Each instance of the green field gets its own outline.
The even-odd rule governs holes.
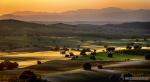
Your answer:
[[[111,57],[107,57],[107,55],[108,53],[101,52],[95,55],[97,61],[98,60],[111,60],[122,61],[123,59],[123,61],[128,59],[133,60],[144,60],[144,56],[138,55],[122,54],[118,54],[114,53],[112,59]],[[76,60],[91,60],[90,57],[90,55],[86,55],[88,56],[80,56],[80,58]]]

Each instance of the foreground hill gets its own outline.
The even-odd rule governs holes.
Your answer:
[[[132,23],[116,24],[98,25],[82,24],[76,25],[72,25],[60,23],[48,25],[32,23],[28,22],[21,21],[17,20],[10,19],[8,20],[0,20],[0,43],[1,47],[6,48],[10,48],[10,46],[15,46],[15,48],[22,47],[24,47],[41,46],[45,45],[48,46],[55,43],[54,39],[54,37],[68,37],[77,38],[80,40],[84,37],[93,38],[94,41],[94,39],[103,38],[125,38],[130,38],[134,36],[135,37],[146,38],[150,37],[150,32],[149,28],[150,26],[150,22],[136,22]],[[65,42],[66,39],[65,38],[63,42]],[[59,40],[57,39],[59,38],[55,39],[55,40]],[[63,39],[59,39],[60,41]],[[64,43],[61,44],[65,45]],[[50,42],[51,40],[51,44]]]

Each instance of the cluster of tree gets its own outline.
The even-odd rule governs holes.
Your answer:
[[[20,76],[19,75],[19,79],[23,81],[24,82],[49,82],[46,80],[44,80],[39,77],[33,72],[29,70],[22,72]]]
[[[92,64],[90,63],[84,63],[83,66],[84,71],[85,70],[90,70],[88,71],[92,70]],[[97,65],[98,70],[99,69],[103,69],[103,65]]]
[[[107,56],[108,57],[112,58],[113,56],[114,51],[115,53],[115,47],[106,47],[106,52],[108,53]]]
[[[11,70],[17,68],[18,68],[19,64],[16,62],[12,62],[5,60],[7,61],[5,61],[1,63],[0,64],[0,70],[5,70],[3,69]]]
[[[80,55],[84,56],[87,55],[86,52],[92,52],[90,48],[84,48],[80,51]]]
[[[66,58],[71,58],[71,60],[74,60],[78,58],[79,56],[76,55],[72,52],[70,52],[69,55],[65,55]]]
[[[115,47],[107,47],[106,50],[108,52],[115,52]]]
[[[138,50],[142,49],[142,45],[140,44],[127,44],[126,49],[128,50],[135,49],[133,50]]]

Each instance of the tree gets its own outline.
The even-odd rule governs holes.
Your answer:
[[[90,58],[90,59],[95,60],[96,60],[96,59],[95,55],[91,55]]]
[[[103,69],[103,66],[102,65],[98,65],[97,68],[99,69]]]
[[[145,58],[145,60],[150,60],[150,55],[146,55]]]
[[[112,58],[114,56],[112,55],[114,54],[110,53],[106,56]]]
[[[4,64],[2,63],[0,63],[0,70],[1,72],[4,68]]]
[[[134,50],[139,50],[143,47],[141,45],[134,45]]]
[[[91,70],[92,65],[90,63],[86,63],[84,64],[83,65],[83,69],[86,70]]]
[[[26,80],[32,80],[32,81],[30,81],[31,82],[36,82],[34,81],[33,80],[36,80],[37,78],[38,77],[34,74],[35,73],[29,70],[26,71],[22,72],[22,73],[19,77],[19,79]],[[28,82],[29,81],[26,81]]]
[[[115,47],[109,47],[105,49],[107,50],[105,51],[110,52],[114,52],[115,51]]]
[[[69,56],[74,56],[74,53],[72,52],[68,53],[71,55]]]
[[[127,45],[126,48],[127,50],[131,50],[132,48],[132,46],[131,45]]]
[[[37,63],[38,65],[42,64],[42,62],[38,60]]]
[[[84,48],[82,51],[81,49],[80,55],[85,56],[86,54],[86,50]]]

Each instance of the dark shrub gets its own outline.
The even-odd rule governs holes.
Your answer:
[[[13,64],[15,63],[7,63],[6,66],[7,69],[10,70],[14,69],[14,68],[17,66]]]
[[[74,53],[70,52],[70,54],[69,52],[70,56],[74,56]]]
[[[127,50],[131,50],[132,48],[132,46],[128,45],[126,47]]]
[[[96,55],[96,50],[93,51],[95,52],[91,52],[91,55]]]
[[[92,65],[90,63],[86,63],[83,65],[83,69],[86,70],[91,70]]]
[[[17,67],[19,66],[17,62],[12,63],[12,62],[5,60],[7,61],[2,62],[1,64],[2,68],[1,69],[7,68],[5,69],[11,70],[15,68],[19,68]]]
[[[146,47],[150,47],[150,45],[146,45]]]
[[[103,66],[102,65],[98,65],[97,68],[99,69],[103,69]]]
[[[39,65],[43,63],[41,61],[37,61],[38,66]]]
[[[14,68],[15,68],[15,67],[14,63],[9,62],[11,61],[5,60],[3,63],[4,67],[6,67],[6,69],[10,70]]]
[[[134,49],[137,50],[139,50],[143,47],[140,45],[134,45]]]
[[[65,45],[62,50],[66,51],[70,51],[69,50]]]
[[[19,79],[23,79],[24,80],[32,78],[35,78],[36,80],[37,76],[31,71],[30,70],[22,72],[20,76],[19,75]]]
[[[65,55],[66,58],[67,56],[67,58],[71,56],[67,55]]]
[[[145,60],[150,60],[150,55],[146,55],[145,58]]]
[[[85,52],[91,52],[91,49],[89,48],[84,49],[87,51]]]
[[[86,50],[83,49],[80,53],[80,55],[85,56],[86,54]]]
[[[90,59],[95,60],[96,60],[96,59],[95,55],[91,55],[90,58]]]
[[[19,64],[16,62],[13,63],[14,68],[18,68]]]
[[[106,51],[109,52],[114,52],[115,50],[115,48],[113,47],[110,47],[106,48]]]
[[[4,64],[2,63],[0,63],[0,70],[1,72],[4,68]]]
[[[108,57],[112,57],[111,58],[114,56],[112,55],[114,54],[110,53],[109,52]]]
[[[74,56],[77,58],[79,58],[79,56]]]
[[[27,71],[22,72],[20,76],[19,77],[20,80],[21,78],[21,82],[49,82],[49,81],[41,79],[42,78],[37,77],[37,75],[33,72],[29,70]],[[16,81],[19,82],[20,82],[20,81]],[[16,82],[15,80],[14,82]]]
[[[61,54],[66,54],[66,51],[64,50],[59,53]]]

